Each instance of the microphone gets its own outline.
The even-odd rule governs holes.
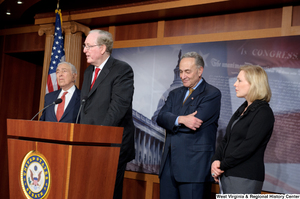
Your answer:
[[[31,121],[42,111],[53,105],[58,104],[59,104],[63,101],[61,100],[63,99],[59,98],[57,99],[52,103],[48,105],[38,112],[31,120]]]
[[[76,125],[78,122],[79,116],[83,105],[86,101],[87,97],[88,96],[83,97],[82,101],[81,102],[81,103],[77,116],[76,121]]]

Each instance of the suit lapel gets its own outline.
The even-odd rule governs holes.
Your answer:
[[[187,99],[182,107],[181,112],[182,114],[185,113],[186,110],[196,97],[201,94],[204,90],[206,86],[206,83],[204,79],[203,80],[203,81],[196,89]]]
[[[64,112],[64,113],[61,118],[61,121],[70,111],[71,110],[75,107],[75,105],[77,100],[80,101],[79,98],[80,100],[80,95],[78,95],[78,90],[76,86],[75,85],[75,90],[71,99],[67,107]]]
[[[181,101],[181,105],[183,103],[186,93],[188,89],[186,87],[182,87],[181,91],[180,89],[179,98],[180,102],[177,103],[180,103]]]
[[[50,108],[50,112],[51,118],[53,118],[54,121],[58,121],[57,120],[55,112],[55,105],[51,107],[48,108]],[[58,97],[61,91],[61,89],[53,92],[56,92],[54,93],[53,93],[53,97],[52,101],[55,101]]]
[[[174,104],[178,104],[179,106],[177,107],[180,107],[178,111],[178,112],[181,116],[183,114],[185,109],[186,109],[185,106],[182,105],[184,100],[185,94],[186,96],[187,89],[186,87],[182,87],[182,88],[178,94],[178,97],[177,95],[178,101]]]
[[[110,67],[111,67],[113,62],[113,58],[110,56],[108,60],[100,72],[100,73],[94,84],[94,85],[90,91],[89,90],[88,97],[96,90],[96,89],[105,78],[108,74],[110,71]]]
[[[92,78],[93,73],[94,69],[94,67],[95,66],[91,65],[86,69],[84,76],[84,80],[82,86],[81,92],[81,96],[84,97],[88,96],[90,89]]]

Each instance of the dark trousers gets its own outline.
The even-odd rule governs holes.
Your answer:
[[[160,178],[160,199],[208,199],[210,198],[211,190],[211,182],[198,183],[194,183],[178,182],[175,180],[174,175],[171,164],[171,157],[170,153],[169,153]]]
[[[113,199],[122,199],[123,184],[124,176],[124,175],[126,168],[127,163],[123,163],[121,164],[119,163],[118,165],[116,179],[114,193]]]

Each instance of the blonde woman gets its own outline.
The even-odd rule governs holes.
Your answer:
[[[240,194],[260,194],[261,192],[265,175],[264,160],[264,153],[272,133],[275,120],[273,112],[268,103],[271,98],[271,93],[266,72],[259,66],[247,65],[241,67],[236,81],[234,85],[237,97],[241,98],[245,98],[246,101],[241,105],[233,115],[228,124],[224,138],[218,147],[215,154],[212,159],[211,173],[217,183],[220,179],[223,193]]]

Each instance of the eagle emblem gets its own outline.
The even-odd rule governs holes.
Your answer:
[[[42,171],[38,171],[38,167],[36,166],[34,166],[34,171],[33,171],[30,169],[29,168],[30,173],[30,177],[27,178],[29,178],[28,181],[30,185],[33,185],[35,190],[37,190],[40,185],[39,183],[41,179],[41,177]]]
[[[51,179],[49,166],[47,161],[45,157],[40,153],[37,151],[30,151],[24,158],[22,162],[20,180],[23,192],[25,195],[27,199],[41,199],[46,198],[49,193],[50,187],[50,179]]]

